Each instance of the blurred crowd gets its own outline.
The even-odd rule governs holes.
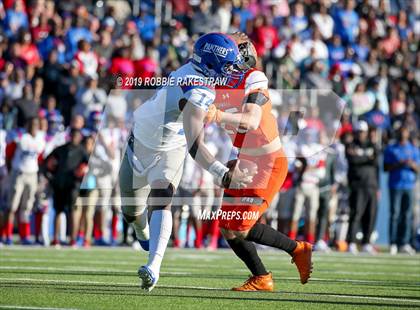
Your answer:
[[[272,90],[272,99],[289,162],[289,173],[282,189],[269,211],[262,219],[290,236],[314,243],[317,250],[328,251],[332,248],[357,254],[360,250],[375,254],[377,209],[386,201],[389,206],[389,220],[379,224],[387,227],[391,253],[414,253],[413,247],[418,247],[419,212],[418,177],[419,166],[420,54],[418,47],[420,34],[420,2],[399,0],[243,0],[101,1],[3,0],[0,6],[0,243],[14,244],[13,234],[18,231],[22,245],[35,243],[78,246],[127,244],[133,242],[132,232],[119,215],[117,180],[119,165],[129,128],[130,113],[142,101],[129,85],[116,86],[115,77],[150,77],[165,76],[189,60],[194,40],[201,34],[217,31],[225,33],[245,32],[253,41]],[[174,223],[173,245],[217,248],[225,245],[218,234],[217,221],[201,221],[196,206],[186,204],[174,206]],[[188,159],[184,169],[184,179],[179,190],[178,197],[196,197],[205,208],[216,208],[221,189],[214,187],[210,176]],[[337,106],[344,107],[341,119],[326,119],[317,99],[300,104],[301,98],[293,98],[297,110],[306,112],[292,114],[281,93],[273,89],[320,89],[336,93],[341,99]],[[208,127],[208,141],[220,158],[227,160],[230,154],[223,154],[229,141],[219,128]],[[286,133],[301,131],[295,140]]]

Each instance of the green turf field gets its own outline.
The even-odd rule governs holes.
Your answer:
[[[5,247],[0,250],[0,309],[184,309],[336,309],[340,308],[347,309],[420,308],[420,257],[379,255],[374,257],[361,255],[356,257],[345,254],[315,254],[313,279],[303,287],[299,282],[297,273],[288,256],[279,252],[262,252],[263,260],[275,276],[276,293],[251,293],[231,292],[229,288],[242,283],[247,278],[248,273],[240,262],[227,250],[212,252],[192,250],[168,250],[158,286],[150,293],[145,293],[139,289],[136,273],[138,266],[146,260],[145,252],[136,252],[128,248],[95,248],[88,250]]]

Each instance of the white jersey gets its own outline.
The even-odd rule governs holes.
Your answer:
[[[43,133],[39,131],[34,138],[30,133],[25,133],[18,135],[15,141],[16,145],[16,150],[12,162],[12,168],[17,171],[25,173],[34,173],[38,172],[38,157],[43,151],[45,147],[45,141]]]
[[[43,153],[43,158],[47,158],[48,155],[56,148],[60,146],[65,144],[67,139],[67,133],[64,131],[59,131],[52,135],[45,133],[44,134],[45,147]]]
[[[153,97],[137,108],[134,112],[134,124],[133,133],[135,138],[148,148],[160,151],[166,151],[178,148],[186,145],[186,140],[183,128],[183,123],[182,112],[180,109],[180,102],[185,101],[198,107],[206,111],[213,102],[215,98],[215,90],[210,86],[205,85],[205,77],[194,68],[193,64],[187,63],[169,75],[176,83],[160,88]],[[181,78],[184,83],[177,83]]]

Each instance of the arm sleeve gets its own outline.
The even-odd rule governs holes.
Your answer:
[[[264,90],[268,90],[268,80],[266,76],[263,72],[259,71],[255,71],[251,73],[246,77],[245,86],[245,94],[247,95],[253,91],[260,89]]]
[[[190,89],[183,88],[184,93],[184,97],[188,102],[201,109],[207,112],[210,105],[214,102],[215,98],[215,90],[204,86],[195,86],[197,87],[188,88]]]

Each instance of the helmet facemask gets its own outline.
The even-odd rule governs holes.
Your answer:
[[[251,43],[247,41],[243,42],[238,44],[238,48],[244,60],[244,63],[248,68],[249,69],[256,67],[257,62],[255,56],[254,57],[253,47]]]

